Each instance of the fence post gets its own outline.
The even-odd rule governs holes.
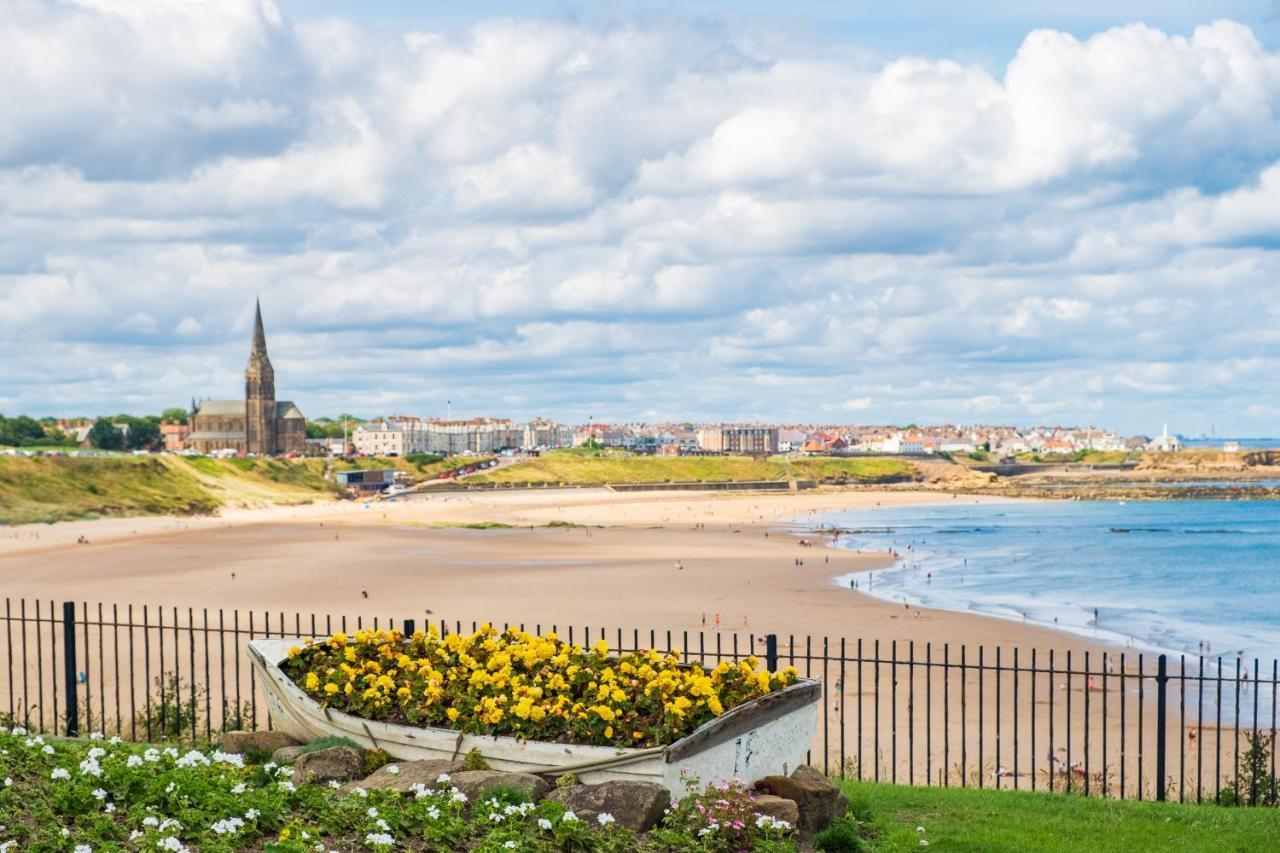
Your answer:
[[[1158,669],[1156,678],[1157,686],[1157,721],[1156,744],[1156,800],[1162,802],[1166,800],[1166,688],[1168,679],[1166,655],[1161,654],[1158,659]]]
[[[75,737],[79,735],[78,712],[78,671],[76,653],[75,602],[63,602],[63,641],[66,708],[65,736]]]
[[[766,669],[771,672],[777,671],[778,667],[777,634],[768,634],[765,636],[766,646],[765,656],[766,660]]]
[[[406,638],[411,637],[415,633],[416,623],[413,618],[403,620],[402,632]]]

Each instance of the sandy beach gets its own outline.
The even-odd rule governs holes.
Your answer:
[[[825,536],[804,548],[782,521],[833,508],[851,509],[953,500],[936,494],[898,491],[785,494],[627,493],[587,489],[436,494],[388,502],[348,502],[230,512],[218,517],[120,519],[13,527],[0,532],[0,572],[6,597],[353,615],[421,619],[427,610],[438,619],[673,630],[716,629],[756,633],[892,641],[1009,644],[1083,648],[1088,644],[1064,633],[968,614],[903,608],[834,585],[832,577],[891,565],[888,553],[856,554],[826,547]],[[526,526],[481,530],[443,525],[487,523]]]
[[[603,629],[612,642],[667,645],[694,653],[763,651],[762,634],[778,634],[781,660],[824,682],[826,694],[815,759],[853,775],[995,783],[1048,785],[1049,749],[1062,767],[1079,762],[1088,744],[1093,785],[1118,788],[1118,754],[1129,771],[1123,786],[1133,793],[1139,766],[1152,778],[1151,753],[1114,752],[1123,733],[1152,736],[1152,661],[1138,680],[1133,655],[1048,628],[967,613],[901,607],[834,584],[833,577],[885,568],[893,556],[829,548],[826,535],[803,533],[805,517],[827,510],[1002,499],[905,491],[846,491],[767,494],[664,492],[616,493],[602,489],[435,493],[387,502],[346,502],[230,512],[215,518],[137,518],[7,528],[0,532],[0,576],[9,614],[25,607],[27,621],[6,620],[6,647],[28,670],[0,688],[0,707],[28,708],[48,725],[55,710],[61,601],[78,601],[87,683],[88,723],[131,736],[143,725],[144,701],[159,672],[192,680],[192,696],[206,696],[197,718],[216,728],[232,709],[257,701],[243,649],[250,612],[258,619],[252,633],[304,634],[370,619],[510,623],[598,637]],[[1170,742],[1201,749],[1219,746],[1215,727],[1196,721],[1194,713],[1168,720]],[[1088,654],[1090,673],[1108,673],[1099,685],[1077,675]],[[967,654],[966,674],[938,666],[945,653],[953,665]],[[981,659],[988,668],[1002,656],[1006,667],[997,673],[971,668]],[[1016,719],[1023,742],[1005,735]],[[1062,716],[1069,702],[1077,709],[1068,726]],[[1034,675],[1027,669],[1033,649],[1040,661]],[[143,604],[149,606],[149,629],[140,624]],[[1040,742],[1025,740],[1038,721]],[[1019,674],[1006,668],[1021,654]],[[467,524],[509,525],[472,530]],[[1043,667],[1056,654],[1052,674]]]

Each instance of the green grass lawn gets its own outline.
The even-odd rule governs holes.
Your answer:
[[[921,851],[920,838],[928,840],[928,851],[962,851],[969,853],[1023,853],[1027,851],[1086,853],[1160,851],[1229,853],[1233,851],[1280,851],[1280,810],[1264,808],[1249,809],[1093,799],[1069,795],[1003,791],[924,788],[865,783],[843,783],[850,796],[852,810],[876,836],[869,848],[876,851]]]
[[[690,482],[733,482],[793,479],[821,479],[841,476],[851,482],[914,479],[916,470],[907,462],[898,459],[809,457],[796,459],[778,456],[767,459],[734,456],[694,457],[639,456],[621,451],[585,451],[577,449],[545,452],[539,457],[471,478],[471,482],[579,484]]]

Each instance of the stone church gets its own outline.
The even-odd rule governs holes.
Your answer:
[[[274,370],[268,357],[260,304],[256,308],[251,351],[245,374],[245,400],[208,400],[192,403],[188,447],[200,453],[228,450],[265,455],[304,453],[306,448],[306,419],[291,401],[275,400]]]

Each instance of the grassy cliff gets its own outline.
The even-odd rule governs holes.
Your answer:
[[[915,478],[915,469],[909,463],[895,459],[855,458],[804,458],[792,460],[784,457],[757,459],[746,457],[681,457],[639,456],[617,451],[562,450],[547,452],[539,457],[469,478],[469,482],[577,484],[689,482],[730,482],[795,479],[842,479],[852,482],[908,481]]]
[[[170,457],[24,457],[4,456],[0,458],[0,524],[15,524],[107,516],[209,513],[220,507],[305,502],[334,495],[334,487],[323,479],[323,460],[221,459]]]

